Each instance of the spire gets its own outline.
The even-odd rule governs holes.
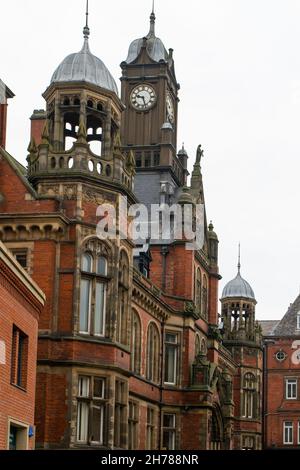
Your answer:
[[[36,143],[34,137],[33,138],[32,136],[29,144],[28,149],[27,149],[30,154],[33,154],[37,152],[37,148]]]
[[[241,255],[240,244],[239,242],[238,249],[238,274],[240,274],[241,264]]]
[[[155,36],[155,18],[156,20],[155,11],[155,1],[153,0],[152,11],[150,17],[150,27],[149,36]]]
[[[42,133],[42,139],[41,144],[45,145],[49,145],[49,135],[50,137],[49,128],[49,121],[50,120],[46,119]]]
[[[88,26],[89,9],[89,0],[87,0],[86,7],[86,24],[83,30],[84,39],[87,40],[88,40],[90,33],[89,24]]]

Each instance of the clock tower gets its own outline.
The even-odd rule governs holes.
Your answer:
[[[135,191],[140,201],[147,204],[173,201],[177,188],[185,185],[187,176],[187,158],[182,158],[181,152],[177,156],[177,140],[178,96],[179,85],[176,79],[172,48],[167,51],[163,43],[155,34],[155,15],[153,10],[150,17],[150,29],[148,34],[144,37],[133,41],[130,46],[127,59],[121,63],[122,73],[122,100],[126,107],[123,116],[121,130],[122,143],[125,151],[133,150],[135,156],[137,174],[135,184]]]

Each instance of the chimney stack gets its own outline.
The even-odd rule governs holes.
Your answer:
[[[42,135],[45,124],[47,118],[47,114],[45,110],[41,109],[42,110],[35,110],[30,118],[31,122],[31,137],[35,142],[37,146],[41,144],[42,139]]]
[[[15,96],[13,92],[3,83],[1,79],[0,80],[0,147],[1,147],[5,148],[6,144],[7,119],[7,108],[8,104],[7,100],[14,97]]]

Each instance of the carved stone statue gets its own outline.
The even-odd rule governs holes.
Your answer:
[[[197,149],[196,163],[201,163],[201,159],[203,158],[204,154],[204,150],[202,148],[201,144],[200,144]]]

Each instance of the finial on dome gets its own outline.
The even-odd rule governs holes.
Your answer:
[[[150,17],[150,30],[149,34],[155,35],[155,18],[156,20],[155,11],[155,1],[153,0],[152,9],[152,11]]]
[[[239,242],[238,249],[238,273],[240,273],[241,265],[241,255],[240,244]]]
[[[88,23],[89,11],[89,0],[87,0],[86,7],[86,24],[83,30],[84,39],[88,39],[90,35],[90,31]]]

